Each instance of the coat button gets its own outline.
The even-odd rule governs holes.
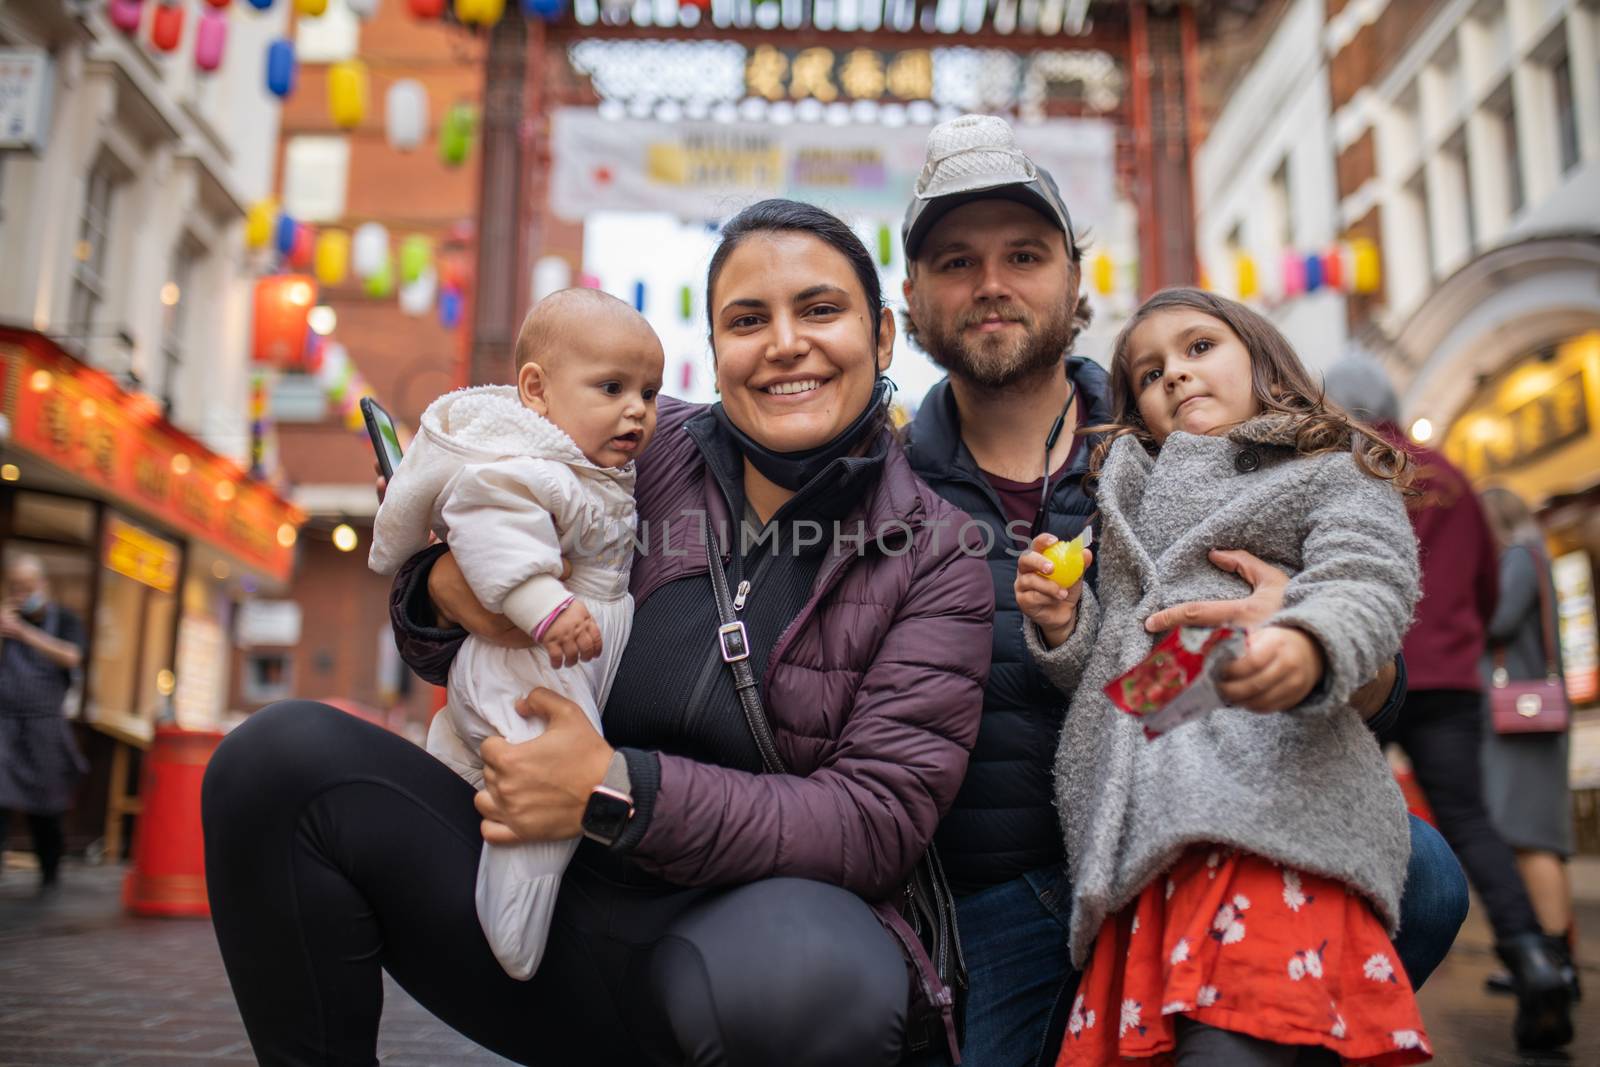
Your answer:
[[[1238,473],[1244,474],[1256,471],[1260,465],[1260,458],[1258,452],[1253,449],[1243,449],[1237,453],[1234,459],[1234,467]]]

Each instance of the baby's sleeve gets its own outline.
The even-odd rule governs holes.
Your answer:
[[[1390,482],[1364,474],[1348,454],[1328,458],[1323,473],[1308,484],[1301,571],[1291,579],[1285,592],[1285,606],[1268,624],[1296,627],[1310,634],[1319,643],[1327,664],[1323,682],[1298,710],[1311,713],[1327,712],[1346,705],[1352,693],[1375,676],[1400,647],[1418,601],[1420,577],[1415,537],[1401,498]]]
[[[526,456],[464,465],[444,492],[442,510],[450,550],[477,599],[487,609],[507,616],[528,634],[571,596],[559,578],[562,570],[560,532],[576,520],[583,487],[566,464]]]

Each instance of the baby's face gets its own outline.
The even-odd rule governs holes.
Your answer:
[[[546,367],[542,397],[531,398],[527,383],[531,364],[524,367],[518,381],[524,404],[533,407],[568,434],[591,462],[602,467],[620,467],[640,456],[654,433],[657,415],[656,401],[664,371],[664,355],[659,339],[642,319],[600,313],[562,332],[572,340],[564,352],[540,364]]]

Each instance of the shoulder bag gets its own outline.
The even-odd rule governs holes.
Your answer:
[[[1556,636],[1553,632],[1547,584],[1548,569],[1542,553],[1529,549],[1534,558],[1542,648],[1545,656],[1545,677],[1512,681],[1505,666],[1505,649],[1498,645],[1493,652],[1494,667],[1489,695],[1493,730],[1498,734],[1559,733],[1568,730],[1570,723],[1570,706],[1558,660]]]
[[[907,1056],[944,1045],[953,1064],[959,1064],[968,978],[960,944],[954,899],[935,848],[931,843],[896,898],[871,904],[880,921],[899,943],[905,955],[913,993],[907,1014],[905,1052]],[[719,655],[731,670],[739,701],[767,773],[787,773],[767,718],[749,656],[748,636],[731,595],[715,539],[708,521],[703,525],[708,564],[720,624],[717,634]]]

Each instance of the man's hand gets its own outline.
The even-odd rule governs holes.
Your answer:
[[[1082,595],[1083,584],[1082,577],[1070,587],[1064,588],[1048,576],[1052,573],[1055,564],[1041,553],[1060,538],[1048,533],[1041,533],[1031,542],[1030,550],[1019,558],[1017,576],[1014,581],[1014,594],[1020,610],[1038,627],[1045,646],[1053,649],[1067,640],[1075,630],[1077,609]],[[1086,571],[1092,562],[1092,552],[1084,550],[1084,566]]]
[[[1282,609],[1284,595],[1289,579],[1287,574],[1244,550],[1212,550],[1208,556],[1213,565],[1224,571],[1238,576],[1252,586],[1251,596],[1232,600],[1182,603],[1154,613],[1145,620],[1146,632],[1159,633],[1178,627],[1254,626],[1265,622]]]
[[[597,658],[602,650],[602,637],[597,625],[581,601],[573,600],[546,629],[538,643],[547,651],[552,666],[558,669]]]
[[[593,788],[601,783],[614,753],[577,704],[548,689],[536,689],[514,706],[524,718],[542,718],[547,724],[542,736],[515,745],[495,736],[485,741],[479,750],[484,763],[485,787],[474,799],[482,820],[481,833],[490,844],[566,840],[582,834],[581,818]]]
[[[1304,632],[1290,627],[1270,626],[1247,633],[1245,653],[1228,665],[1222,672],[1218,692],[1230,705],[1261,712],[1285,711],[1301,703],[1321,679],[1326,666],[1320,646]]]
[[[428,593],[442,626],[461,626],[475,636],[497,646],[512,648],[532,648],[534,643],[531,635],[521,630],[505,616],[489,612],[479,603],[451,554],[446,551],[433,563],[428,576]]]
[[[23,639],[31,628],[20,616],[15,607],[9,603],[0,608],[0,638],[17,639]]]

